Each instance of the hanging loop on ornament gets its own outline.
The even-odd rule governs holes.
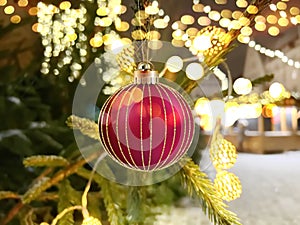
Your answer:
[[[138,70],[134,71],[134,83],[137,84],[155,84],[159,82],[158,71],[154,70],[154,67],[152,63],[150,62],[140,62],[138,65],[137,69]]]

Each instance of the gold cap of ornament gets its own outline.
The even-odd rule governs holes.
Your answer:
[[[134,71],[134,83],[137,84],[155,84],[159,82],[158,71],[154,70],[154,67],[152,63],[148,62],[140,62],[137,67],[137,69],[138,70]]]

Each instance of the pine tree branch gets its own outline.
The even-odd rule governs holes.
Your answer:
[[[92,155],[85,159],[85,158],[82,159],[59,171],[51,178],[46,179],[48,180],[43,179],[40,185],[38,186],[35,185],[34,191],[32,188],[27,191],[22,197],[22,201],[24,204],[28,204],[35,199],[43,192],[54,185],[58,183],[69,176],[75,173],[81,167],[88,162],[93,160],[99,156],[99,153],[97,153]]]
[[[16,193],[9,191],[0,191],[0,200],[7,199],[20,199],[20,196]]]
[[[98,125],[93,121],[85,118],[81,118],[74,115],[72,115],[67,119],[66,123],[70,128],[79,130],[81,133],[91,138],[96,140],[100,140]]]
[[[202,203],[201,205],[204,213],[207,214],[210,221],[217,225],[241,225],[236,215],[232,212],[226,209],[228,207],[222,200],[221,196],[217,192],[214,187],[212,183],[209,179],[206,174],[200,171],[199,166],[194,163],[191,158],[184,158],[181,162],[182,168],[181,172],[183,183],[187,189],[190,195],[194,194],[201,199]]]

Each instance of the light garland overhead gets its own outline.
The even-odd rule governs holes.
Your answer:
[[[283,51],[277,50],[272,50],[261,45],[252,40],[248,44],[249,47],[252,48],[259,53],[272,58],[278,58],[284,63],[289,66],[293,67],[297,69],[300,69],[300,62],[295,60],[291,59],[282,52]]]

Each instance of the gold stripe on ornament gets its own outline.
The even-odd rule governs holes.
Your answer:
[[[160,97],[162,101],[164,113],[165,129],[164,136],[164,140],[162,152],[160,156],[160,158],[158,162],[155,166],[153,170],[161,168],[163,166],[159,166],[160,162],[161,164],[162,158],[163,156],[166,148],[166,144],[167,130],[167,122],[166,124],[167,118],[166,108],[165,105],[164,100],[160,91],[158,87],[160,87],[160,84],[154,86],[157,90],[159,93]]]
[[[184,147],[184,141],[181,141],[181,143],[177,153],[176,154],[172,162],[173,163],[177,161],[178,161],[181,156],[182,148],[184,151],[183,145]],[[180,106],[182,112],[184,112],[184,111],[181,100],[181,96],[179,95],[169,87],[168,87],[172,92],[172,93],[178,97],[177,99]],[[185,137],[186,133],[186,125],[184,126],[183,137]],[[183,114],[183,118],[181,119],[185,119],[184,113]],[[185,120],[180,120],[183,121]],[[181,139],[181,134],[180,137]]]
[[[153,132],[153,125],[152,121],[153,117],[152,119],[153,114],[152,109],[152,101],[151,92],[150,85],[146,85],[148,86],[149,95],[150,107],[149,106],[150,114],[150,151],[149,155],[148,166],[147,171],[151,170],[150,169],[151,164],[152,152],[152,148]]]
[[[140,140],[141,148],[142,162],[143,168],[145,171],[144,157],[144,155],[143,150],[144,152],[143,145],[143,133],[142,120],[143,106],[143,102],[144,98],[142,98],[140,108]],[[142,94],[143,92],[144,94],[144,91],[145,85],[143,84]]]
[[[116,133],[118,145],[120,149],[120,151],[126,162],[128,167],[128,165],[131,165],[128,161],[126,157],[125,157],[123,152],[120,146],[120,144],[118,132],[118,121],[120,108],[122,104],[122,101],[125,95],[125,93],[122,97],[121,101],[119,105],[119,108],[117,112],[116,130]],[[126,164],[121,161],[118,157],[115,157],[119,159],[117,160],[123,163],[122,164],[126,166],[126,165]],[[117,96],[116,96],[113,101],[112,106],[115,100],[119,97]],[[130,86],[129,89],[125,90],[127,91],[133,88],[133,86]],[[110,147],[111,145],[110,138],[109,140],[108,138],[109,142]],[[121,91],[122,94],[125,89],[125,88]],[[112,108],[108,109],[111,110],[111,109]],[[107,130],[108,132],[108,129]]]
[[[173,118],[174,126],[174,132],[171,148],[169,151],[169,153],[167,157],[164,161],[164,162],[161,166],[161,168],[165,166],[172,153],[174,146],[176,135],[176,122],[174,106],[173,107],[172,101],[168,93],[165,89],[160,86],[161,90],[165,93],[172,107]],[[172,161],[169,163],[171,164],[174,162]],[[161,94],[160,90],[159,93]]]
[[[108,133],[108,121],[111,109],[112,109],[112,106],[119,95],[120,95],[121,91],[119,91],[114,97],[112,101],[111,100],[110,98],[109,102],[111,106],[108,110],[107,115],[108,115],[106,121],[106,134],[109,146],[109,148],[107,148],[107,149],[109,153],[109,149],[111,149],[114,156],[114,157],[111,158],[116,159],[117,159],[117,161],[121,163],[124,166],[127,164],[123,163],[115,153],[110,141],[110,139]],[[106,111],[106,108],[105,109]]]
[[[134,90],[130,92],[129,102],[127,103],[129,103],[126,110],[125,123],[125,134],[126,144],[131,160],[132,160],[135,167],[138,168],[138,167],[133,159],[130,149],[129,143],[128,132],[128,118],[129,110],[129,106],[132,102],[132,98],[134,95],[135,89],[139,87],[134,86]]]
[[[186,102],[182,95],[178,94],[180,93],[175,92],[175,93],[181,101],[182,102],[185,109],[184,111],[187,115],[188,119],[188,121],[192,121],[193,119],[194,118],[190,118],[190,112],[189,114],[190,109],[188,104]],[[186,135],[186,127],[188,126],[188,136],[189,138],[192,133],[191,127],[193,126],[189,126],[187,125],[190,123],[186,123],[185,129],[184,136]],[[192,140],[190,142],[186,142],[186,144],[183,149],[182,148],[181,154],[188,148],[190,147]],[[184,120],[186,116],[185,115],[184,113]],[[192,138],[193,140],[193,137]]]
[[[110,152],[108,146],[106,144],[104,137],[104,131],[102,127],[104,126],[100,125],[100,127],[99,127],[101,132],[100,133],[100,139],[104,141],[101,142],[106,150],[110,157],[114,158],[113,154]],[[106,109],[109,104],[111,100],[111,99],[107,101],[106,101],[104,105],[103,106],[102,112],[105,114]],[[101,124],[103,124],[104,120],[104,116],[102,116],[101,119]],[[108,129],[108,125],[106,122],[105,127],[105,129]],[[107,117],[109,117],[108,115]]]

